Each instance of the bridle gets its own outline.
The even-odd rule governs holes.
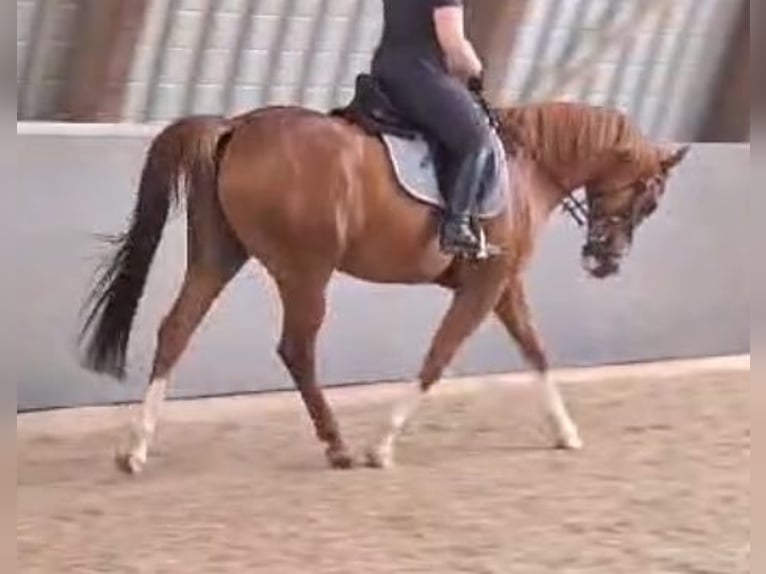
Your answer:
[[[569,195],[565,196],[562,202],[562,210],[571,217],[574,222],[580,227],[584,227],[588,222],[590,218],[590,211],[584,200],[577,199],[572,191]]]
[[[594,210],[589,208],[574,200],[578,204],[578,208],[585,211],[588,217],[589,226],[587,243],[591,244],[603,242],[607,228],[619,226],[632,236],[636,228],[656,207],[656,201],[651,211],[647,212],[641,212],[641,202],[636,200],[631,203],[631,207],[628,211],[623,213],[606,215],[599,217],[594,221],[590,221],[590,215]],[[634,181],[611,191],[618,192],[629,189],[634,189],[639,185],[642,189],[638,198],[643,199],[644,194],[655,194],[653,185],[657,183],[653,178],[648,181],[644,180]],[[572,209],[568,205],[565,209]],[[581,225],[580,221],[576,220]]]
[[[580,227],[583,227],[591,221],[592,209],[587,205],[586,200],[581,200],[575,197],[574,192],[571,192],[562,199],[562,210],[571,217],[574,222]],[[605,216],[598,220],[612,225],[630,223],[630,228],[634,227],[637,220],[635,209],[628,214],[616,214]],[[638,185],[647,185],[646,182],[633,182],[613,191],[617,192],[626,189],[635,187]]]

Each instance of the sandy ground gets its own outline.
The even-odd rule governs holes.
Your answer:
[[[424,407],[399,443],[397,469],[330,471],[295,393],[208,401],[170,403],[146,473],[134,479],[117,473],[110,457],[125,412],[112,409],[84,409],[18,416],[17,543],[19,572],[190,573],[429,573],[526,574],[549,573],[637,573],[734,574],[750,572],[748,360],[733,367],[678,368],[673,365],[562,375],[563,389],[587,445],[582,453],[550,451],[535,386],[506,376],[479,381],[447,381]],[[376,435],[400,386],[390,385],[363,389],[343,389],[330,392],[350,443],[360,450]]]

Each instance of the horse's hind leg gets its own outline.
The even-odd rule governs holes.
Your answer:
[[[117,452],[117,463],[120,469],[130,473],[140,472],[146,463],[149,449],[156,428],[160,407],[164,401],[170,375],[194,332],[221,291],[242,267],[247,258],[245,251],[230,232],[225,222],[219,214],[216,204],[208,205],[209,209],[199,210],[203,202],[190,205],[188,244],[188,260],[186,274],[180,291],[171,309],[161,323],[157,335],[157,343],[150,380],[137,414],[136,420],[132,421],[127,444]]]
[[[278,280],[279,289],[283,304],[283,331],[278,347],[278,353],[297,386],[314,425],[318,439],[327,444],[326,455],[331,466],[338,468],[349,468],[352,464],[352,459],[342,437],[332,410],[325,398],[317,379],[316,366],[316,346],[318,334],[325,316],[326,306],[326,289],[329,278],[329,272],[313,279],[298,272],[295,280]]]
[[[509,333],[517,342],[525,358],[539,374],[547,414],[556,436],[557,446],[569,449],[578,449],[582,447],[582,442],[577,428],[569,414],[557,384],[550,378],[548,361],[539,336],[532,322],[524,289],[520,281],[514,279],[508,287],[501,298],[495,311],[498,317]]]
[[[180,357],[193,333],[205,315],[212,303],[234,274],[224,273],[192,267],[188,271],[180,292],[171,310],[162,323],[158,331],[155,356],[149,384],[145,392],[138,416],[132,425],[127,447],[118,453],[117,461],[120,468],[131,473],[138,473],[146,463],[150,444],[156,428],[160,407],[164,401],[170,374]]]
[[[382,440],[367,451],[367,461],[370,466],[385,468],[393,465],[395,440],[430,388],[439,381],[445,369],[460,347],[490,313],[495,306],[503,290],[505,282],[505,273],[501,263],[495,265],[487,263],[484,269],[474,271],[472,277],[456,291],[451,304],[433,340],[420,372],[418,384],[406,390],[406,395],[393,409],[387,430]]]

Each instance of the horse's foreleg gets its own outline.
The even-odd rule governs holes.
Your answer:
[[[515,278],[503,294],[495,310],[498,317],[509,333],[518,343],[525,358],[539,375],[546,410],[557,437],[557,445],[563,448],[574,449],[582,449],[582,442],[577,428],[569,414],[557,384],[550,378],[548,361],[540,338],[532,322],[523,285]]]
[[[317,380],[316,365],[316,344],[318,334],[325,316],[326,306],[326,291],[327,280],[314,281],[302,276],[294,284],[282,282],[279,286],[284,310],[282,335],[278,348],[278,353],[292,377],[302,397],[308,412],[314,424],[318,439],[327,444],[326,456],[331,465],[336,468],[349,468],[353,461],[343,440],[334,415]]]
[[[118,467],[129,473],[138,473],[146,463],[151,442],[155,432],[160,409],[165,397],[170,374],[187,345],[190,338],[217,296],[239,268],[239,263],[226,271],[203,270],[195,266],[189,267],[180,292],[171,310],[162,322],[157,335],[157,344],[150,381],[135,420],[131,424],[127,445],[118,451],[117,458]]]
[[[489,266],[484,272],[478,271],[469,284],[463,285],[455,294],[452,302],[433,340],[420,372],[418,384],[407,389],[404,397],[395,406],[392,412],[387,430],[379,443],[367,451],[368,464],[377,467],[388,467],[393,465],[395,441],[401,431],[431,387],[439,381],[445,369],[461,346],[491,312],[502,292],[505,279],[501,267]]]

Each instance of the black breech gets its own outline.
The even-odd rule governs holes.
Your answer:
[[[489,127],[484,113],[468,90],[456,79],[433,63],[397,54],[379,54],[373,62],[372,73],[381,83],[392,102],[406,119],[436,141],[451,162],[459,164],[470,155],[474,154],[489,141]]]

